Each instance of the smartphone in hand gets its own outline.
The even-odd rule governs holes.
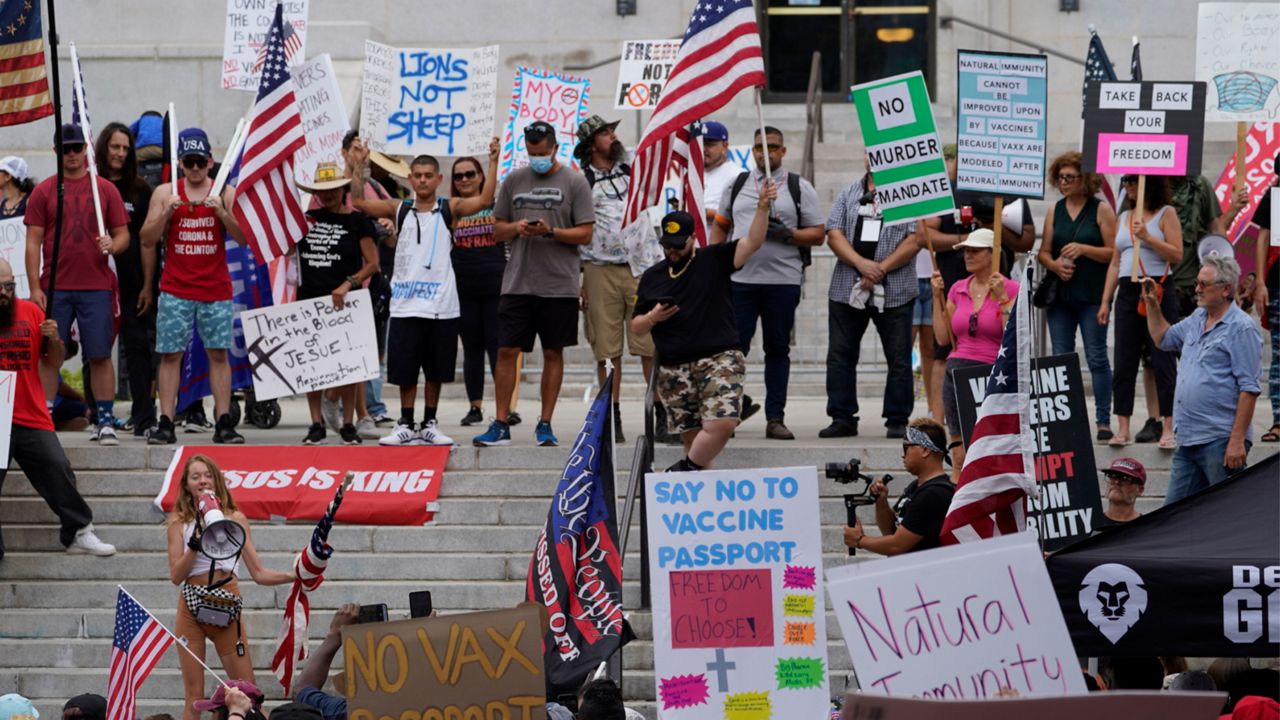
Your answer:
[[[357,621],[358,624],[385,622],[389,620],[387,605],[384,603],[369,605],[361,605],[359,609]]]
[[[411,592],[409,596],[410,606],[410,618],[429,617],[433,609],[431,591],[419,591]]]

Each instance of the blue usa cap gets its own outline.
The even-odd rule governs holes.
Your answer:
[[[703,124],[703,134],[704,140],[728,142],[729,138],[729,134],[726,126],[718,121],[705,121]]]
[[[178,138],[178,157],[182,158],[190,155],[211,156],[211,147],[206,134],[202,129],[193,127],[182,130]]]

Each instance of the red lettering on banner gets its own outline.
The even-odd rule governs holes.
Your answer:
[[[1245,223],[1249,222],[1263,195],[1270,186],[1275,175],[1274,158],[1280,150],[1280,135],[1275,124],[1266,122],[1252,124],[1246,139],[1245,185],[1249,193],[1249,204],[1236,216],[1226,235],[1234,241]],[[1215,193],[1221,208],[1225,212],[1230,203],[1236,174],[1236,157],[1230,158],[1215,186]]]

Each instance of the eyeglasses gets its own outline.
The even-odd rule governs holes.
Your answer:
[[[479,173],[475,170],[470,170],[466,171],[456,172],[452,175],[454,181],[469,180],[478,177]]]
[[[1141,485],[1142,483],[1135,479],[1126,476],[1106,473],[1106,479],[1108,483]]]
[[[1072,183],[1080,179],[1081,175],[1071,174],[1059,174],[1057,181],[1059,183]]]
[[[902,451],[904,455],[907,453],[910,448],[919,446],[914,443],[903,442],[902,445]]]
[[[767,148],[769,152],[777,152],[783,149],[784,146],[776,144],[768,144]],[[753,147],[753,151],[758,152],[763,152],[762,146],[758,144]]]
[[[970,315],[968,329],[968,335],[971,337],[976,337],[978,330],[978,314],[975,312]]]
[[[208,159],[202,156],[193,156],[182,157],[181,162],[182,166],[187,169],[194,169],[205,168],[208,164]]]
[[[14,294],[16,291],[17,285],[16,281],[9,281],[5,282],[0,282],[0,290],[8,294]]]
[[[1217,280],[1209,282],[1202,281],[1197,279],[1194,284],[1195,289],[1207,289],[1216,285],[1225,285],[1224,281]]]
[[[83,143],[65,143],[62,145],[64,154],[76,154],[83,153],[87,146]]]
[[[1136,175],[1126,175],[1121,177],[1121,183],[1124,185],[1132,185],[1137,183],[1138,179]]]

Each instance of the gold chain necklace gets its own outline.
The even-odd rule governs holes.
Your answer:
[[[688,270],[695,258],[696,254],[696,246],[695,246],[688,261],[682,269],[677,272],[672,270],[670,263],[668,267],[668,274],[671,279],[677,279]]]

